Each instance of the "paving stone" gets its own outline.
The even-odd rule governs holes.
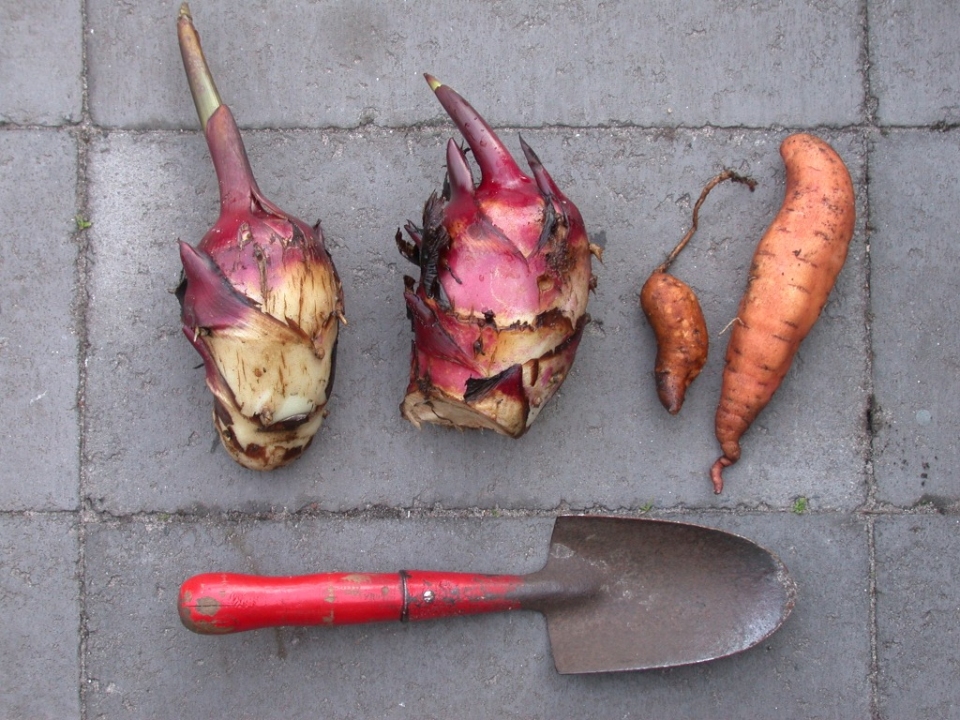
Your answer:
[[[877,120],[883,125],[917,125],[941,123],[954,124],[960,121],[960,50],[955,41],[960,12],[955,4],[928,0],[905,3],[894,0],[872,0],[869,4],[870,79],[872,95],[877,99]]]
[[[74,313],[77,248],[72,236],[76,206],[76,144],[69,135],[47,130],[14,130],[0,133],[0,223],[5,229],[0,266],[0,386],[0,413],[6,419],[0,432],[3,450],[0,465],[0,510],[74,509],[78,502],[77,329]]]
[[[958,494],[957,335],[945,322],[957,293],[958,89],[960,11],[936,1],[753,0],[542,3],[528,0],[280,3],[195,0],[192,7],[219,86],[243,127],[259,182],[269,197],[311,223],[319,216],[345,286],[348,324],[342,331],[332,411],[309,453],[291,467],[266,475],[243,470],[219,448],[198,357],[182,334],[173,289],[180,277],[176,239],[195,243],[216,217],[217,185],[185,81],[174,32],[179,1],[0,2],[0,286],[0,408],[6,420],[0,442],[0,718],[179,718],[183,717],[398,718],[958,718],[957,604]],[[564,676],[556,674],[542,617],[521,612],[431,623],[271,630],[204,638],[182,628],[174,606],[178,587],[190,574],[218,569],[260,573],[427,568],[528,573],[544,562],[553,511],[566,508],[649,508],[651,513],[737,531],[782,555],[800,587],[796,609],[782,629],[754,650],[709,664],[657,672]],[[403,276],[415,272],[395,248],[394,233],[442,183],[445,141],[455,132],[422,78],[427,70],[464,93],[518,151],[518,128],[583,213],[593,240],[605,246],[587,332],[568,381],[523,438],[413,427],[398,415],[408,375],[411,332],[402,297]],[[713,426],[725,345],[756,242],[780,205],[784,185],[778,143],[794,129],[812,129],[834,144],[854,174],[859,218],[850,256],[827,306],[777,394],[744,437],[742,461],[727,471],[725,494],[714,496],[706,474],[718,452]],[[656,346],[636,300],[641,283],[686,230],[702,184],[726,165],[759,179],[756,193],[728,183],[715,189],[701,210],[699,231],[672,269],[698,292],[711,333],[711,357],[677,418],[660,408],[651,376]],[[78,250],[90,244],[89,286],[78,289]],[[78,211],[94,225],[77,233]]]
[[[169,291],[178,283],[177,237],[196,242],[216,216],[215,180],[198,137],[162,134],[113,135],[95,146],[91,156],[93,270],[91,288],[88,423],[89,493],[96,506],[122,513],[142,510],[356,508],[368,505],[551,508],[565,501],[575,507],[769,504],[788,508],[799,494],[818,507],[853,507],[863,499],[867,371],[863,240],[860,232],[825,315],[804,345],[785,383],[745,440],[743,460],[728,472],[729,491],[714,497],[706,474],[718,451],[712,430],[725,344],[718,334],[734,315],[754,246],[781,203],[783,178],[778,136],[767,133],[536,132],[527,136],[577,203],[606,253],[590,312],[593,318],[567,383],[523,439],[514,441],[489,433],[412,428],[397,411],[408,378],[411,335],[402,300],[402,275],[413,270],[395,250],[393,235],[406,218],[418,218],[424,198],[440,184],[444,131],[358,133],[250,133],[251,154],[266,194],[293,213],[322,216],[330,247],[343,280],[348,324],[341,337],[331,414],[305,458],[268,476],[241,469],[217,446],[198,357],[180,333],[177,303]],[[762,184],[753,195],[728,183],[709,198],[696,240],[673,268],[700,292],[716,347],[681,416],[671,418],[657,402],[652,377],[654,342],[637,304],[638,286],[689,226],[692,197],[726,163],[756,175]],[[854,134],[834,138],[859,181],[862,177],[861,146]]]
[[[756,717],[775,710],[782,718],[864,717],[869,707],[868,566],[864,523],[839,516],[725,516],[698,519],[739,532],[779,552],[800,585],[800,600],[786,625],[758,648],[709,664],[663,671],[563,677],[554,672],[543,619],[532,612],[475,617],[433,623],[266,630],[225,636],[197,636],[180,627],[175,607],[178,585],[193,573],[219,571],[288,574],[334,570],[389,571],[412,567],[526,574],[545,561],[551,523],[548,519],[328,519],[205,521],[139,520],[90,526],[88,544],[88,713],[96,717],[271,716],[282,704],[285,717],[446,717],[455,707],[458,717],[648,717],[652,707],[661,718]]]
[[[960,331],[949,321],[943,299],[960,293],[960,261],[954,247],[955,225],[953,209],[960,200],[960,181],[955,170],[960,157],[957,132],[895,131],[878,138],[871,156],[871,225],[871,293],[874,357],[873,362],[876,406],[872,414],[875,426],[874,463],[880,499],[906,507],[917,503],[950,504],[960,499],[953,469],[960,458],[957,428],[960,424],[960,411],[952,400],[960,390],[956,369],[960,343]]]
[[[0,692],[0,716],[7,718],[61,719],[80,716],[79,688],[80,666],[80,622],[78,565],[79,551],[77,528],[74,516],[66,514],[28,515],[2,513],[0,517],[0,615],[5,619],[0,625],[0,652],[3,682]]]
[[[61,2],[57,0],[30,0],[30,2],[0,2],[0,86],[0,123],[55,125],[78,122],[81,118],[83,86],[82,43],[82,4]]]
[[[955,559],[960,551],[960,521],[957,517],[924,514],[920,515],[878,518],[876,522],[877,609],[880,707],[884,717],[960,718],[960,689],[956,681],[960,668],[956,649],[960,643],[960,602],[957,598],[958,574]]]
[[[559,7],[520,0],[482,4],[465,0],[407,4],[402,12],[387,13],[374,0],[306,3],[288,12],[270,5],[244,6],[221,0],[195,4],[191,9],[222,96],[233,107],[243,127],[355,127],[359,125],[405,126],[435,120],[443,115],[420,76],[427,71],[458,88],[497,124],[542,125],[790,126],[841,125],[862,121],[864,23],[857,2],[731,2],[709,7],[695,0],[624,3],[572,2]],[[94,0],[86,5],[90,30],[89,61],[90,109],[96,123],[114,127],[194,127],[196,122],[183,74],[175,36],[176,2],[130,5],[118,12],[114,1]]]

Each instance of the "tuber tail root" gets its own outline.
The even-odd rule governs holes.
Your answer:
[[[654,272],[665,272],[688,243],[698,229],[699,211],[710,191],[719,184],[727,180],[747,185],[752,193],[758,182],[750,177],[741,175],[730,169],[726,169],[706,183],[694,207],[692,214],[692,223],[690,228],[662,264],[655,268]]]
[[[723,481],[722,472],[724,468],[728,467],[735,462],[725,456],[721,456],[713,465],[710,472],[710,476],[714,487],[714,494],[721,494],[723,489]]]

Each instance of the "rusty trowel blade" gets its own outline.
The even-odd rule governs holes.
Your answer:
[[[718,530],[691,524],[657,520],[590,516],[564,516],[556,519],[547,566],[539,572],[563,585],[580,583],[585,574],[594,575],[594,592],[587,598],[543,607],[556,668],[559,673],[587,673],[661,668],[702,662],[738,653],[764,640],[780,627],[795,606],[796,586],[783,563],[773,554],[745,538]]]

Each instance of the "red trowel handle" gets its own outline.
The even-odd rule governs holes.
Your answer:
[[[524,576],[418,571],[380,574],[331,573],[300,576],[272,577],[223,573],[197,575],[184,582],[179,592],[178,609],[183,624],[192,631],[205,634],[221,634],[269,627],[299,625],[337,625],[396,620],[419,620],[520,609],[525,580]]]

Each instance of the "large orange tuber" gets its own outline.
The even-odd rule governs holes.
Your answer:
[[[785,376],[800,345],[818,319],[847,256],[855,225],[855,200],[851,177],[841,158],[829,144],[813,135],[801,133],[788,136],[779,148],[786,168],[786,187],[783,205],[760,241],[751,264],[748,282],[728,343],[720,400],[715,419],[715,431],[723,453],[710,469],[715,493],[723,491],[722,470],[738,461],[741,452],[739,440],[773,396]]]

